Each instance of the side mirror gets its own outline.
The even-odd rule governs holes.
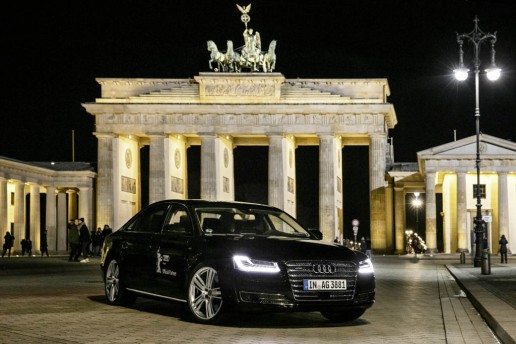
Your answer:
[[[308,230],[312,235],[316,237],[317,240],[322,240],[323,236],[322,232],[320,230],[316,229],[309,228]]]

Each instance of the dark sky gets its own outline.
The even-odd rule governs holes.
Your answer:
[[[481,132],[516,142],[516,1],[414,0],[327,0],[323,1],[255,0],[238,3],[242,5],[252,4],[250,27],[259,32],[266,47],[272,39],[278,40],[276,71],[289,78],[387,78],[391,89],[389,101],[394,104],[399,124],[389,134],[393,137],[395,161],[416,161],[418,151],[452,141],[455,129],[458,139],[475,134],[473,77],[459,85],[450,73],[458,62],[457,33],[470,33],[474,27],[473,18],[478,14],[481,29],[486,32],[498,31],[497,63],[503,70],[502,78],[496,83],[487,82],[481,75],[480,92]],[[223,51],[226,40],[231,39],[237,48],[243,44],[242,32],[244,27],[235,1],[209,0],[126,0],[20,1],[6,1],[0,15],[2,42],[1,64],[2,70],[0,155],[26,161],[70,161],[72,157],[72,130],[75,134],[75,160],[95,162],[97,151],[93,117],[82,108],[81,103],[92,102],[101,95],[95,77],[125,78],[189,78],[208,71],[207,40],[214,40]],[[466,43],[464,62],[472,69],[473,48]],[[482,51],[482,69],[489,67],[489,46],[485,45]],[[312,154],[309,149],[300,154]]]
[[[452,141],[455,129],[458,139],[475,134],[473,77],[460,85],[452,79],[450,72],[459,60],[455,32],[468,33],[474,28],[473,17],[478,14],[481,29],[486,32],[498,31],[497,62],[505,73],[497,83],[488,82],[481,76],[480,90],[481,132],[516,141],[516,1],[413,0],[307,1],[254,0],[252,4],[250,26],[259,31],[265,46],[273,39],[278,40],[276,71],[289,78],[388,78],[391,90],[390,102],[394,104],[399,123],[390,134],[394,139],[396,161],[415,161],[417,151]],[[42,160],[64,161],[72,158],[72,130],[75,131],[75,161],[96,161],[96,142],[92,117],[82,108],[81,103],[94,101],[100,94],[100,88],[94,80],[98,77],[187,78],[208,71],[209,53],[206,48],[206,40],[214,40],[223,51],[226,40],[232,39],[236,47],[242,45],[243,24],[235,2],[218,0],[158,1],[63,0],[59,1],[11,1],[1,15],[3,46],[1,58],[3,68],[1,109],[4,120],[0,130],[0,155],[27,161]],[[465,63],[471,67],[472,45],[465,45]],[[489,48],[486,44],[482,52],[483,68],[489,65]]]

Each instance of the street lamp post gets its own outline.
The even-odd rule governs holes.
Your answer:
[[[420,206],[421,208],[422,203],[421,199],[419,199],[420,192],[415,192],[414,194],[415,198],[413,199],[412,204],[414,207],[416,211],[416,233],[419,233],[419,217],[418,215],[419,211]]]
[[[459,67],[453,71],[458,81],[463,81],[467,79],[469,70],[465,66],[463,60],[463,43],[465,39],[473,44],[474,54],[473,60],[475,77],[475,94],[476,104],[475,108],[476,128],[476,172],[477,176],[476,187],[476,196],[477,200],[476,205],[477,210],[474,222],[475,234],[475,250],[474,267],[481,267],[481,253],[484,228],[481,210],[480,169],[480,121],[479,98],[479,69],[481,62],[479,58],[480,47],[486,40],[490,40],[491,46],[491,67],[485,70],[488,79],[493,81],[498,79],[502,70],[496,67],[495,60],[495,51],[494,46],[497,40],[496,33],[484,33],[478,26],[478,19],[476,16],[474,20],[475,25],[474,29],[469,33],[457,34],[457,41],[459,45],[460,63]]]

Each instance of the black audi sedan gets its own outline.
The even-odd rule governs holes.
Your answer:
[[[240,311],[317,311],[331,321],[349,321],[360,317],[375,302],[375,278],[372,264],[366,255],[337,244],[322,241],[320,232],[303,228],[292,216],[275,207],[252,203],[197,200],[166,200],[154,203],[144,208],[119,229],[106,237],[102,248],[101,267],[107,303],[115,305],[128,305],[139,296],[180,302],[186,305],[192,320],[202,323],[217,323],[227,314]]]

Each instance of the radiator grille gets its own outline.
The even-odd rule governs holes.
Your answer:
[[[345,301],[352,300],[355,293],[357,277],[357,267],[355,263],[344,261],[288,261],[286,264],[289,280],[291,284],[293,294],[295,299],[299,301]],[[326,279],[346,279],[347,286],[347,290],[331,291],[307,291],[303,290],[303,279],[317,279],[319,278]],[[324,274],[314,272],[314,265],[329,265],[336,268],[334,273]]]

